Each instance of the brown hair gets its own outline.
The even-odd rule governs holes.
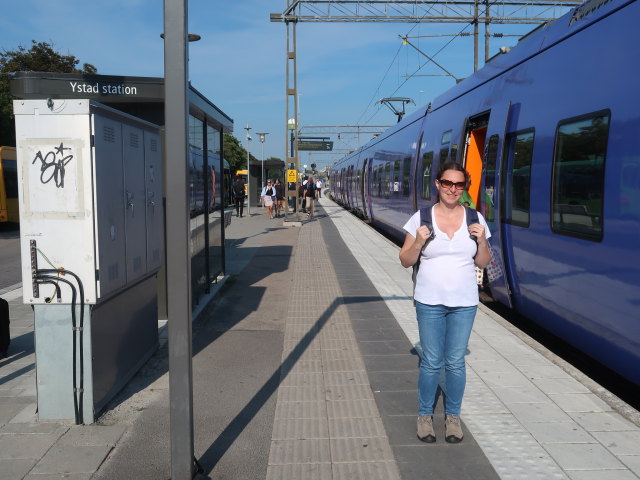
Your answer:
[[[463,166],[453,161],[446,161],[440,165],[437,173],[436,180],[440,181],[445,171],[451,170],[463,172],[466,186],[465,189],[468,189],[471,184],[471,179],[469,174]]]

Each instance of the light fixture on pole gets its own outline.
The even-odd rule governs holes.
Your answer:
[[[268,132],[256,132],[257,135],[259,135],[259,139],[261,143],[261,147],[262,151],[261,155],[261,161],[262,167],[261,178],[262,186],[266,185],[265,184],[264,173],[264,145],[265,139],[268,134]]]
[[[247,203],[248,212],[249,218],[251,214],[250,205],[251,199],[250,176],[250,160],[249,143],[251,140],[250,132],[251,128],[248,124],[244,128],[247,132],[246,136],[247,142],[247,183],[248,205]]]

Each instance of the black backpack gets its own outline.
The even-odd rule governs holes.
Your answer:
[[[307,184],[306,188],[307,190],[307,196],[310,198],[314,198],[315,196],[315,190],[316,190],[314,182],[308,181]]]
[[[435,237],[435,232],[433,228],[433,222],[431,212],[431,207],[424,207],[420,209],[420,226],[424,225],[428,227],[431,234],[423,246],[416,262],[413,266],[412,278],[413,284],[413,291],[415,295],[416,280],[421,260],[422,252],[426,247]],[[466,211],[466,219],[467,227],[475,223],[479,223],[479,219],[477,211],[469,207],[463,205]],[[469,237],[477,243],[477,238],[471,235]],[[415,298],[414,303],[415,305]]]

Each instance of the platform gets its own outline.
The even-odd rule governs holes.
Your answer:
[[[398,264],[398,247],[323,196],[315,218],[303,221],[301,228],[284,227],[281,219],[268,219],[260,208],[241,220],[235,217],[226,232],[228,279],[194,324],[194,375],[195,455],[212,479],[514,479],[640,479],[640,431],[637,413],[485,308],[478,311],[467,357],[468,379],[462,412],[466,438],[458,446],[445,443],[441,406],[435,418],[438,441],[434,444],[421,443],[415,436],[418,333],[412,303],[410,273]],[[2,480],[65,478],[84,479],[169,478],[168,379],[165,345],[116,399],[94,427],[35,422],[35,389],[30,312],[15,290],[2,295],[11,301],[13,342],[9,358],[0,361],[0,469]]]

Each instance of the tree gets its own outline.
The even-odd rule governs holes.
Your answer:
[[[0,145],[15,145],[15,130],[12,103],[13,98],[9,90],[9,73],[20,71],[97,74],[97,68],[91,64],[84,63],[82,69],[77,68],[79,61],[74,55],[63,55],[54,49],[53,44],[33,40],[30,50],[21,45],[15,50],[1,50],[0,55]]]
[[[247,169],[247,151],[236,137],[230,134],[224,134],[223,156],[229,163],[231,171],[235,174],[237,170]],[[256,157],[250,154],[251,160],[256,160]]]

